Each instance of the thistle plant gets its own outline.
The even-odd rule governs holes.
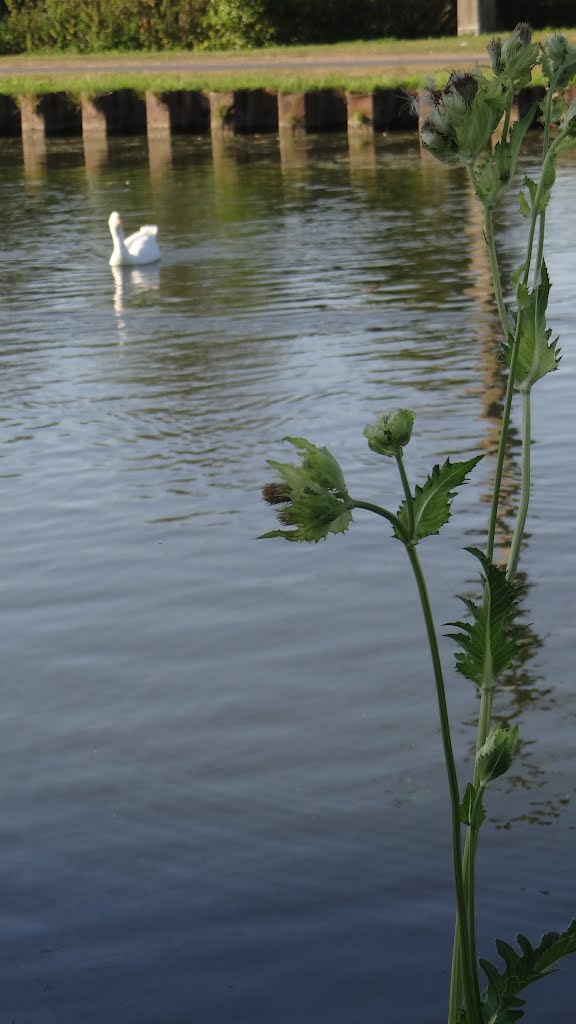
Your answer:
[[[453,72],[445,88],[425,90],[424,101],[429,112],[421,127],[421,145],[442,162],[462,166],[483,209],[483,223],[501,329],[501,354],[507,379],[485,547],[467,549],[479,567],[478,598],[463,598],[466,616],[450,624],[457,671],[474,684],[480,697],[473,776],[462,782],[453,751],[444,675],[435,622],[417,546],[447,525],[454,497],[483,456],[435,465],[423,484],[410,485],[403,452],[411,440],[415,416],[409,409],[387,410],[363,430],[371,450],[378,456],[395,461],[404,497],[396,511],[349,494],[341,467],[329,450],[298,437],[285,438],[298,452],[299,464],[270,462],[279,479],[263,488],[264,499],[276,509],[281,528],[263,535],[313,543],[348,530],[357,511],[366,511],[385,519],[407,554],[424,620],[437,699],[450,800],[452,860],[457,906],[447,1024],[513,1024],[524,1016],[524,1001],[519,995],[528,985],[548,974],[559,959],[576,951],[576,919],[561,934],[549,932],[535,946],[521,933],[515,946],[497,939],[498,966],[476,955],[475,867],[491,784],[510,769],[518,747],[518,729],[493,722],[493,699],[503,675],[520,657],[531,638],[521,622],[522,594],[517,575],[530,499],[531,395],[533,387],[560,364],[558,344],[547,325],[547,309],[551,285],[544,257],[546,211],[555,181],[556,157],[564,149],[576,145],[576,102],[566,103],[563,91],[576,74],[576,49],[559,33],[542,44],[532,42],[530,27],[521,23],[506,40],[493,39],[488,48],[488,64],[465,73]],[[522,145],[539,108],[543,128],[540,172],[536,178],[524,177],[519,194],[519,213],[528,221],[525,258],[513,274],[514,302],[505,302],[494,239],[493,212],[513,182]],[[508,563],[496,562],[494,552],[505,453],[514,399],[519,400],[522,422],[522,461],[521,488]],[[512,114],[516,91],[530,83],[534,66],[540,65],[547,84],[543,101],[514,124]]]

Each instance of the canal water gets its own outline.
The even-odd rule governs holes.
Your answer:
[[[415,137],[391,136],[349,152],[343,136],[308,139],[281,153],[275,139],[236,140],[212,154],[207,141],[181,139],[148,154],[144,139],[117,141],[85,163],[80,143],[53,142],[36,157],[7,142],[1,156],[0,454],[1,596],[0,1017],[8,1024],[435,1024],[445,1019],[453,915],[447,790],[422,621],[403,550],[377,518],[359,511],[349,533],[313,547],[256,539],[275,523],[258,492],[271,474],[265,459],[290,457],[281,438],[297,433],[335,451],[354,496],[397,507],[401,494],[392,463],[369,452],[361,429],[386,406],[409,406],[417,415],[406,466],[414,484],[443,459],[487,455],[456,499],[450,524],[421,548],[438,625],[462,616],[456,594],[475,594],[477,569],[463,547],[483,542],[503,381],[479,210],[462,175],[420,157]],[[574,507],[576,503],[575,305],[576,159],[565,154],[548,219],[551,324],[564,346],[561,370],[536,386],[534,409],[534,494],[523,561],[526,615],[535,642],[497,700],[501,720],[518,723],[522,740],[518,763],[490,794],[479,863],[479,947],[492,957],[492,940],[564,928],[576,912]],[[116,208],[128,228],[157,222],[163,258],[159,267],[112,271],[107,219]],[[454,672],[452,643],[442,640],[455,742],[463,782],[470,767],[477,702],[472,686]],[[561,973],[530,992],[529,1021],[573,1021],[574,965],[567,960]],[[497,241],[508,277],[521,260],[525,228],[512,195],[497,214]],[[498,555],[506,555],[520,475],[517,421],[506,468]]]

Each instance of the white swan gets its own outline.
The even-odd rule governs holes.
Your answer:
[[[148,264],[158,262],[161,258],[160,252],[157,241],[157,225],[146,225],[125,239],[121,219],[119,212],[113,211],[109,219],[109,227],[113,241],[113,252],[109,262],[110,266],[119,266],[126,265],[131,266]]]

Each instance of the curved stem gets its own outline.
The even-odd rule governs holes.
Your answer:
[[[468,1024],[480,1024],[480,997],[476,964],[472,958],[470,932],[471,922],[467,919],[466,901],[463,876],[460,815],[460,800],[456,768],[452,744],[445,687],[435,627],[425,580],[418,556],[413,545],[405,545],[416,581],[426,628],[435,681],[443,747],[449,785],[452,825],[452,853],[461,949],[460,955],[462,982]],[[450,1008],[449,1013],[455,1012]]]
[[[520,503],[507,565],[507,578],[512,581],[516,575],[527,516],[530,499],[531,485],[531,397],[530,388],[521,391],[522,407],[522,462]]]
[[[410,543],[410,539],[403,524],[398,517],[383,507],[373,503],[358,500],[350,498],[352,507],[359,508],[372,512],[386,519],[395,529],[399,535],[402,542],[406,545]]]

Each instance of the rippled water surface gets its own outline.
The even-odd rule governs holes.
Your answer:
[[[1,158],[0,459],[2,694],[0,1018],[8,1024],[432,1024],[444,1021],[453,913],[446,785],[422,624],[402,549],[370,515],[359,512],[350,533],[314,547],[256,540],[274,521],[258,495],[287,433],[307,436],[337,453],[354,496],[395,506],[401,497],[393,466],[368,451],[361,429],[383,407],[405,404],[418,415],[406,462],[414,482],[447,456],[487,455],[457,499],[451,525],[421,548],[438,623],[460,617],[456,593],[474,593],[475,565],[463,546],[482,542],[487,520],[497,412],[504,389],[479,211],[461,175],[421,158],[414,137],[389,136],[370,149],[348,152],[345,138],[308,139],[291,153],[272,140],[241,140],[213,154],[202,140],[175,140],[171,154],[136,140],[112,143],[109,154],[84,156],[78,143],[50,143],[46,163],[8,143]],[[551,321],[565,351],[561,369],[536,387],[534,415],[534,494],[525,553],[526,605],[536,642],[498,700],[498,714],[521,725],[522,753],[511,777],[492,792],[480,861],[480,947],[489,956],[492,939],[564,927],[575,913],[574,509],[576,502],[575,303],[576,161],[566,156],[548,217]],[[159,267],[111,271],[107,218],[120,209],[128,228],[158,222],[163,258]],[[455,677],[450,641],[442,640],[457,753],[463,773],[473,751],[475,700],[471,685]],[[572,1022],[573,972],[569,966],[531,995],[529,1021]],[[508,275],[521,260],[524,230],[512,195],[498,216],[497,239]],[[519,487],[518,445],[512,443],[505,475],[507,510],[514,509]],[[502,516],[499,554],[509,543],[510,516]]]

